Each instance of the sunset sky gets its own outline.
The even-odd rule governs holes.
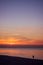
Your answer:
[[[43,45],[43,0],[0,0],[0,44],[21,44],[24,45],[22,44],[26,45],[24,44],[29,45]]]

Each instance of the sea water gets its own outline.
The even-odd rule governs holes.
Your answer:
[[[32,58],[33,54],[34,56],[34,58],[37,59],[42,59],[43,61],[43,48],[0,48],[0,55],[4,55],[13,56],[21,57],[28,58]]]

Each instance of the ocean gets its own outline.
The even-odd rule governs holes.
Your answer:
[[[39,59],[43,60],[43,48],[0,48],[0,55],[4,55],[13,56],[21,57],[28,58],[32,58],[33,54],[34,55],[34,59]]]

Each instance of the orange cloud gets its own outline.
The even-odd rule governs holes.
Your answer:
[[[0,44],[9,44],[20,45],[18,44],[23,45],[43,45],[43,40],[39,40],[29,39],[25,37],[21,36],[15,36],[11,37],[5,38],[0,38]]]
[[[36,40],[34,41],[35,45],[43,45],[43,40]]]

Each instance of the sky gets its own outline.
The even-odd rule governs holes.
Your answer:
[[[0,44],[27,44],[25,45],[29,44],[27,45],[33,45],[31,44],[35,45],[33,44],[38,45],[43,45],[43,0],[0,0]]]

